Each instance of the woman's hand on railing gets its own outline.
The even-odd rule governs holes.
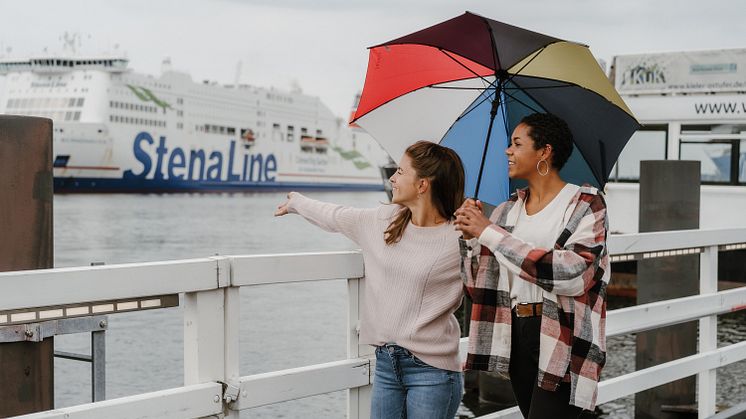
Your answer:
[[[274,214],[275,217],[283,216],[289,213],[288,208],[289,201],[291,197],[291,195],[296,193],[297,192],[292,191],[288,193],[287,197],[288,199],[283,203],[278,206],[277,209]]]

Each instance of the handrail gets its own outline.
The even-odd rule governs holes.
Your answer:
[[[634,254],[712,246],[746,243],[746,228],[737,228],[735,229],[712,229],[682,230],[628,234],[610,235],[608,241],[610,255]]]
[[[236,418],[239,410],[335,391],[349,389],[348,415],[353,418],[366,417],[372,369],[375,361],[366,345],[359,345],[356,332],[360,302],[364,298],[359,280],[364,274],[362,254],[358,251],[315,253],[221,256],[185,260],[9,272],[0,273],[0,326],[8,321],[4,313],[41,307],[142,298],[153,295],[184,293],[185,345],[185,386],[177,388],[23,416],[28,419],[55,418],[82,419],[92,417],[126,418],[138,410],[138,417],[199,417],[222,413],[227,418]],[[716,292],[717,250],[746,245],[746,229],[719,229],[611,235],[608,242],[611,256],[662,257],[694,249],[701,259],[701,295],[692,296],[609,311],[607,321],[607,336],[638,332],[698,319],[709,328],[704,336],[708,343],[694,355],[604,381],[599,386],[599,402],[605,402],[696,373],[709,386],[708,375],[722,365],[746,359],[746,341],[721,348],[712,345],[712,322],[716,315],[746,308],[746,288]],[[325,280],[347,277],[349,286],[348,359],[243,377],[238,376],[238,287]],[[699,393],[707,408],[714,411],[714,391],[714,387]],[[521,417],[516,408],[488,415],[483,418],[504,418]],[[462,339],[460,347],[461,356],[465,355],[466,339]]]

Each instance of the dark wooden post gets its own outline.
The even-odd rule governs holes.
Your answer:
[[[0,115],[0,271],[48,268],[53,267],[52,194],[52,120],[42,118]],[[24,414],[54,408],[53,387],[53,338],[48,338],[40,342],[22,342],[0,343],[0,417]],[[0,281],[0,292],[4,292]]]
[[[639,212],[639,232],[693,229],[699,228],[700,190],[700,161],[642,161],[640,167]],[[681,256],[657,258],[639,261],[637,277],[637,303],[641,304],[699,294],[699,254]],[[638,370],[694,354],[697,347],[697,321],[684,324],[661,328],[637,334],[636,366]],[[690,377],[649,390],[637,394],[635,400],[635,419],[666,419],[681,417],[674,410],[685,411],[694,406],[696,402],[695,395],[696,377]]]

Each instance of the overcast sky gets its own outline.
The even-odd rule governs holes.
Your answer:
[[[91,53],[118,51],[127,55],[134,71],[159,75],[163,57],[170,57],[174,68],[190,73],[196,82],[207,79],[233,84],[240,61],[240,83],[287,89],[295,83],[306,93],[319,96],[338,115],[347,117],[354,94],[362,88],[367,62],[367,47],[398,37],[458,15],[467,10],[501,21],[558,37],[588,44],[596,56],[609,62],[614,55],[650,52],[728,48],[746,48],[746,2],[741,0],[524,0],[511,2],[504,0],[475,1],[465,0],[178,0],[111,0],[107,1],[57,0],[0,0],[0,55],[17,57],[61,50],[60,36],[67,31],[82,34],[82,52]]]

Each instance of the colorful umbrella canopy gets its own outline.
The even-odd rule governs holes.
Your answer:
[[[364,89],[352,121],[367,131],[398,161],[407,146],[420,139],[433,141],[455,149],[464,161],[467,174],[466,193],[495,205],[507,198],[510,186],[507,174],[507,159],[504,154],[510,134],[523,116],[536,112],[552,113],[565,120],[574,134],[575,148],[561,175],[566,180],[577,184],[590,183],[603,188],[614,164],[629,138],[639,125],[586,46],[509,25],[467,12],[461,16],[371,48]]]

